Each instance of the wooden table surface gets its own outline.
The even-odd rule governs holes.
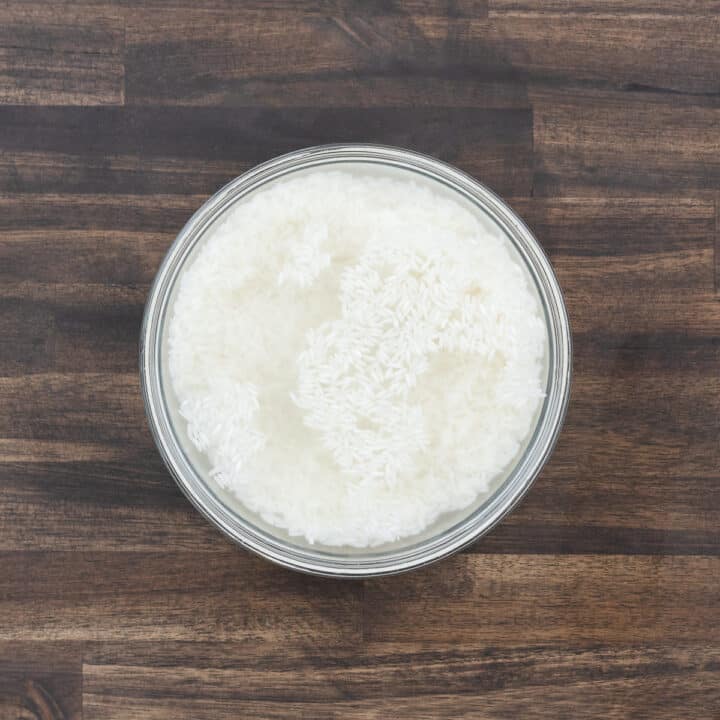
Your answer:
[[[716,0],[304,0],[123,0],[13,0],[0,4],[0,719],[74,720],[276,718],[339,719],[520,718],[720,718],[720,365],[718,273],[720,174],[720,2]],[[359,582],[312,578],[280,569],[232,546],[190,507],[162,465],[145,423],[138,382],[137,345],[144,300],[163,253],[193,210],[219,186],[255,164],[291,149],[332,141],[375,141],[418,149],[458,165],[500,193],[525,217],[551,258],[566,294],[575,344],[573,396],[556,453],[521,506],[490,535],[456,557],[409,575]]]

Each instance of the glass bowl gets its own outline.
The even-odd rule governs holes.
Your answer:
[[[321,146],[300,150],[266,162],[229,183],[215,194],[192,216],[171,246],[160,267],[146,303],[140,343],[140,371],[146,412],[154,439],[164,461],[183,492],[206,518],[238,544],[282,566],[310,573],[330,576],[361,577],[399,573],[434,562],[477,540],[499,522],[522,498],[550,455],[560,431],[569,399],[571,375],[571,335],[562,293],[548,259],[526,225],[498,196],[468,175],[436,159],[399,148],[360,144]],[[355,171],[401,175],[410,174],[415,181],[425,183],[471,207],[502,228],[537,291],[547,327],[546,396],[538,412],[534,429],[509,470],[496,480],[491,492],[464,510],[442,516],[421,534],[386,545],[365,549],[313,545],[263,521],[210,479],[208,462],[189,441],[168,376],[167,326],[180,275],[212,224],[227,208],[261,187],[291,173],[311,172],[315,168],[332,165]]]

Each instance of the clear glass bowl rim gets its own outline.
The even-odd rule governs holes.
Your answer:
[[[205,202],[188,221],[170,247],[159,268],[146,303],[141,332],[139,358],[142,392],[149,426],[161,456],[183,493],[209,521],[239,545],[284,567],[318,575],[341,577],[363,577],[393,574],[424,566],[459,551],[489,531],[519,503],[552,453],[566,414],[570,393],[572,366],[572,343],[568,316],[560,286],[547,256],[525,223],[502,199],[471,176],[435,158],[401,148],[371,144],[335,144],[306,148],[283,155],[257,166],[228,183]],[[229,204],[284,174],[321,165],[358,162],[378,164],[414,171],[454,189],[482,209],[501,226],[524,259],[538,290],[548,326],[549,345],[547,394],[533,436],[510,474],[489,500],[457,524],[436,535],[406,547],[376,552],[371,549],[364,555],[342,555],[301,547],[261,530],[231,510],[217,498],[186,457],[171,422],[162,387],[161,349],[163,326],[173,285],[186,259],[207,228]]]

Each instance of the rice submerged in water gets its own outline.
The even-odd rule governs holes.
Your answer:
[[[414,182],[338,171],[319,171],[276,183],[231,207],[213,227],[190,267],[182,275],[169,330],[171,378],[191,442],[210,459],[214,480],[267,522],[310,541],[329,545],[372,546],[418,533],[446,512],[462,509],[489,491],[493,480],[509,468],[533,428],[544,389],[544,361],[547,339],[538,301],[517,258],[497,226],[457,202]]]

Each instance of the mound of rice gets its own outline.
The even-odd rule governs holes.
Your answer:
[[[231,207],[212,228],[190,266],[182,274],[169,328],[171,379],[191,442],[210,459],[213,479],[268,522],[312,543],[369,547],[421,532],[442,514],[474,504],[510,466],[534,426],[544,387],[547,336],[537,297],[513,249],[492,222],[452,198],[413,181],[338,171],[319,170],[275,183]]]

